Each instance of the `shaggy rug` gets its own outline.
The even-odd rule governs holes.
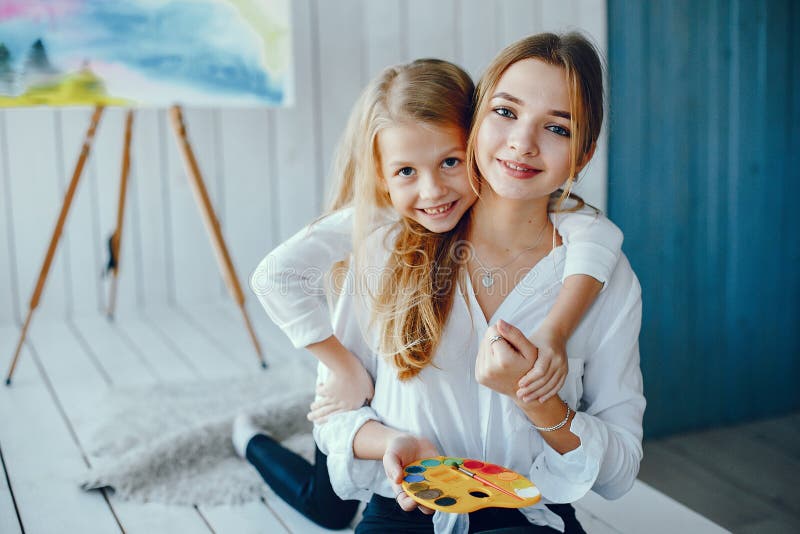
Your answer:
[[[238,413],[247,412],[267,434],[312,461],[314,448],[310,424],[305,417],[313,397],[315,371],[302,363],[276,365],[245,379],[162,384],[145,388],[113,390],[104,404],[104,412],[91,432],[92,440],[88,445],[91,467],[80,482],[83,489],[113,488],[116,496],[125,500],[186,505],[211,505],[243,503],[269,494],[269,490],[254,468],[236,455],[231,442],[232,421]]]

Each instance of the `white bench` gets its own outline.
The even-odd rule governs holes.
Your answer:
[[[592,492],[575,504],[578,518],[589,534],[672,534],[676,532],[688,532],[694,534],[713,534],[724,533],[728,531],[668,496],[661,493],[645,483],[637,480],[629,493],[617,500],[609,501]]]

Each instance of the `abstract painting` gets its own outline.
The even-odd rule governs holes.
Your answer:
[[[0,107],[32,106],[109,105],[156,107],[173,105],[249,107],[254,106],[279,106],[291,104],[293,89],[289,0],[0,0]]]

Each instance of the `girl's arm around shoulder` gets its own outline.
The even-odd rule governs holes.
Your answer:
[[[595,208],[585,206],[579,210],[572,212],[566,212],[551,213],[551,217],[566,246],[566,256],[563,280],[575,274],[582,274],[591,276],[604,284],[609,280],[619,258],[623,239],[623,233],[617,226]]]
[[[537,484],[545,496],[557,502],[571,502],[580,498],[590,489],[608,499],[619,498],[631,488],[637,476],[642,455],[642,421],[646,403],[643,393],[643,384],[640,366],[638,337],[641,323],[641,290],[637,279],[623,254],[609,281],[607,288],[587,315],[585,321],[574,334],[577,344],[586,347],[582,383],[583,392],[578,406],[570,406],[576,412],[569,424],[569,431],[580,439],[579,448],[561,454],[548,445],[534,462],[534,471],[538,477]]]
[[[610,277],[619,257],[623,237],[621,231],[594,208],[586,206],[577,211],[550,214],[566,245],[566,258],[561,290],[556,301],[545,319],[530,338],[539,350],[539,355],[533,368],[520,381],[517,396],[526,402],[534,398],[544,402],[557,393],[563,385],[568,370],[567,365],[566,343]]]
[[[336,263],[345,260],[350,256],[353,215],[353,208],[346,208],[321,218],[295,234],[268,254],[259,264],[250,279],[250,286],[269,316],[288,337],[297,349],[329,338],[333,334],[325,291],[325,276]]]

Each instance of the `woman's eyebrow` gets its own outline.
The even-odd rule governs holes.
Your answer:
[[[508,93],[504,92],[499,92],[494,94],[492,98],[500,98],[514,103],[520,105],[524,105],[524,102],[520,99]]]
[[[560,110],[551,110],[548,112],[550,115],[570,120],[571,120],[571,115],[569,112]]]

